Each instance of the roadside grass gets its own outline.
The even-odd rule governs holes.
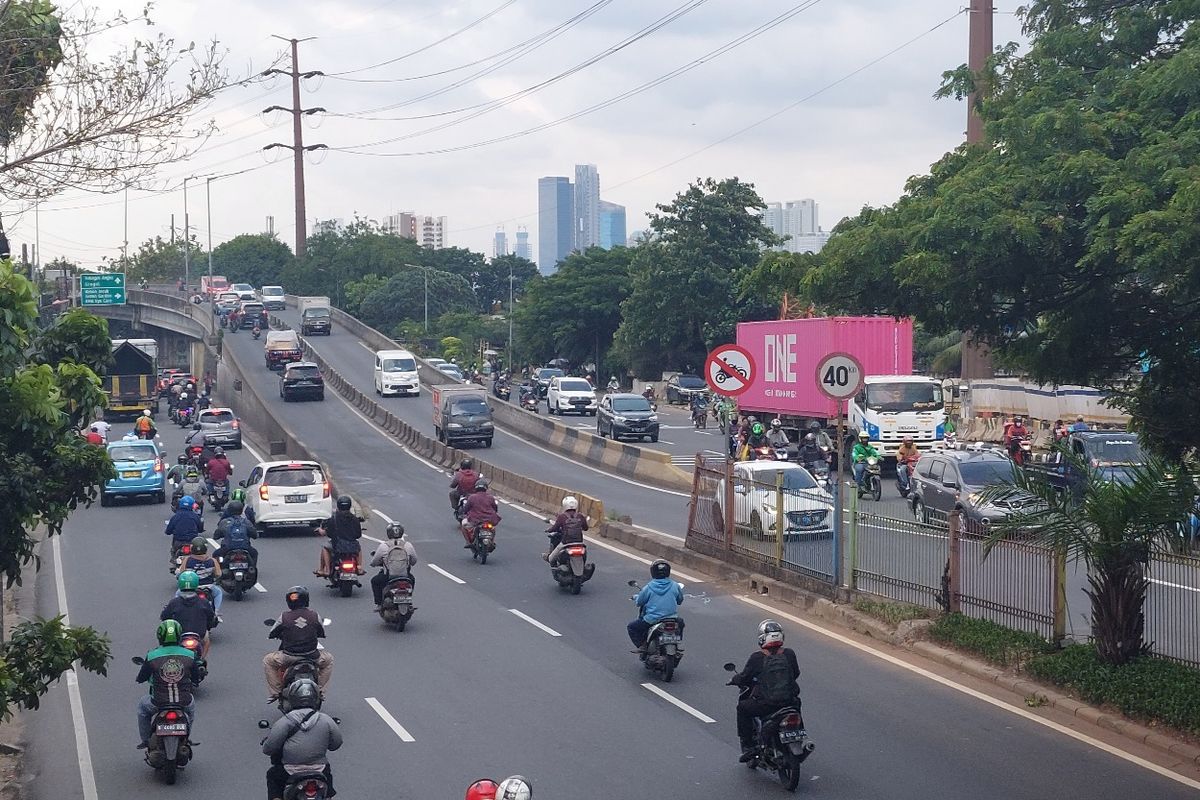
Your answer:
[[[858,611],[871,617],[890,624],[895,625],[905,621],[931,618],[936,614],[933,610],[910,604],[885,601],[859,597],[854,600],[853,607]]]
[[[975,619],[956,613],[942,615],[928,629],[929,636],[937,642],[969,652],[996,666],[1022,668],[1032,657],[1052,652],[1053,646],[1036,634],[1011,629],[987,620]]]

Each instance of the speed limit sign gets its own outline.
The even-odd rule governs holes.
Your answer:
[[[861,363],[852,355],[845,353],[831,353],[823,358],[818,364],[816,372],[817,388],[827,396],[838,401],[846,400],[854,396],[862,388],[865,376]]]

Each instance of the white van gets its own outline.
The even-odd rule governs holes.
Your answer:
[[[374,382],[376,393],[382,396],[392,394],[419,395],[420,389],[416,358],[407,350],[382,350],[375,353]]]

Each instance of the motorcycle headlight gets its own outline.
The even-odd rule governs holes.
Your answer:
[[[868,457],[867,462],[868,466],[874,466],[878,463],[878,459],[874,457]]]

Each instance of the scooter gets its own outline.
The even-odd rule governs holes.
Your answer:
[[[259,340],[261,336],[261,327],[256,324],[252,330],[252,336],[254,340]]]
[[[1017,466],[1022,466],[1029,461],[1032,454],[1032,440],[1027,436],[1011,438],[1008,445],[1008,453]]]
[[[242,601],[245,592],[257,583],[257,567],[252,563],[250,551],[242,549],[232,549],[222,555],[221,560],[222,571],[219,579],[223,590],[236,601]]]
[[[786,790],[793,793],[799,785],[799,765],[815,750],[815,744],[808,739],[804,732],[799,708],[794,705],[780,709],[765,719],[756,719],[756,737],[758,749],[754,756],[746,765],[751,769],[760,769],[775,773]],[[748,698],[752,687],[740,687],[740,699]],[[727,663],[723,665],[725,671],[736,672],[736,664]],[[738,686],[730,681],[727,685]]]
[[[696,430],[707,429],[708,405],[705,401],[692,408],[691,412],[693,425]]]
[[[523,394],[520,401],[521,407],[525,410],[531,411],[536,414],[539,413],[539,401],[536,392],[530,391]]]
[[[323,771],[315,772],[298,772],[288,776],[283,795],[284,800],[327,800],[329,789],[329,783]],[[258,727],[262,730],[269,730],[272,724],[267,720],[263,719],[258,721]],[[335,723],[340,724],[340,718],[332,717]],[[265,737],[260,741],[260,745],[265,744]]]
[[[579,595],[583,584],[593,576],[595,569],[595,564],[587,561],[587,545],[581,542],[566,545],[560,555],[557,564],[551,564],[551,570],[552,576],[559,586],[574,595]],[[561,536],[557,533],[549,533],[551,551],[558,546]]]
[[[351,597],[354,587],[362,587],[358,577],[360,573],[360,555],[355,552],[341,554],[335,553],[331,554],[331,567],[329,579],[329,588],[339,590],[341,597]]]
[[[495,549],[495,523],[489,522],[484,522],[474,526],[474,534],[471,544],[471,549],[473,560],[478,560],[481,565],[487,563],[487,558]],[[464,527],[468,524],[464,521]]]
[[[182,705],[164,705],[158,707],[152,721],[152,733],[144,756],[147,764],[158,772],[162,773],[164,781],[167,785],[174,785],[177,778],[177,771],[184,768],[192,758],[192,743],[190,739],[190,723]],[[135,664],[140,666],[145,664],[145,659],[135,655],[131,660]]]
[[[413,581],[409,575],[390,577],[383,590],[382,601],[378,612],[385,623],[393,626],[398,631],[403,631],[416,609],[413,603]]]
[[[830,488],[830,466],[828,460],[824,459],[820,459],[803,464],[803,466],[807,469],[819,486],[827,492]]]
[[[495,388],[494,393],[496,397],[506,402],[511,398],[511,389],[509,385],[505,384]]]
[[[648,670],[661,675],[663,682],[670,682],[683,656],[683,621],[676,617],[668,617],[653,623],[647,634],[647,642],[645,648],[636,652]],[[641,588],[637,581],[629,580],[628,585],[637,590]]]
[[[915,459],[902,462],[897,464],[897,475],[896,484],[898,492],[902,498],[907,498],[911,491],[913,474],[915,467]],[[901,481],[901,475],[906,479]]]

